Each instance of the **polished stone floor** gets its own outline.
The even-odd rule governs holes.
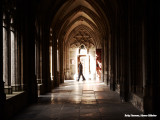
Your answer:
[[[133,114],[134,115],[140,115],[141,113],[129,103],[121,102],[119,95],[115,92],[114,91],[110,91],[108,85],[107,87],[104,83],[97,81],[82,81],[78,82],[73,80],[69,80],[67,81],[66,81],[57,88],[55,89],[50,93],[44,95],[40,95],[38,103],[30,106],[24,110],[20,112],[17,116],[14,117],[14,120],[122,120],[126,120],[130,119],[129,117],[125,117],[125,115],[129,114],[129,115]],[[132,118],[133,120],[141,118],[136,118]]]

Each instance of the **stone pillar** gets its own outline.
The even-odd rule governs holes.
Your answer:
[[[66,77],[66,48],[63,40],[63,67],[64,75],[63,76],[65,81]]]
[[[60,58],[59,56],[60,60],[60,65],[59,63],[60,67],[60,83],[63,83],[64,81],[64,69],[62,68],[64,68],[63,55],[63,42],[60,42],[59,47],[60,47],[59,51],[60,49]],[[61,40],[60,39],[60,41],[61,41]]]
[[[102,65],[101,68],[102,66],[101,71],[101,81],[105,82],[104,81],[104,40],[102,38],[101,42],[102,40],[102,48],[101,52],[102,50],[101,55],[101,63]]]
[[[12,30],[11,33],[11,85],[13,89],[13,91],[16,91],[16,49],[15,46],[16,48],[15,43],[16,45],[15,38],[15,34]]]
[[[41,84],[40,73],[40,36],[39,38],[40,34],[39,36],[39,30],[37,34],[36,48],[36,73],[37,83],[40,84]]]
[[[119,94],[120,92],[120,81],[121,71],[121,67],[120,54],[120,41],[118,40],[119,36],[119,32],[116,34],[118,34],[117,41],[117,77],[116,86],[116,90]],[[119,25],[118,28],[119,30]]]
[[[3,75],[3,79],[5,83],[5,86],[8,86],[8,79],[9,81],[8,74],[8,64],[9,66],[8,59],[8,44],[7,33],[7,29],[5,28],[3,28],[3,39],[2,37],[3,43],[3,48],[2,46],[3,50],[3,71],[4,71]],[[7,27],[5,23],[4,24],[3,26]]]
[[[50,70],[50,75],[51,81],[53,79],[52,76],[53,78],[52,71],[52,46],[49,46],[49,53],[50,59],[49,57],[50,61],[50,68],[49,66]],[[52,44],[51,42],[50,44]]]
[[[57,40],[53,35],[53,39],[52,46],[53,44],[52,49],[52,63],[53,67],[52,65],[52,70],[53,74],[52,72],[53,76],[53,87],[55,87],[59,86],[57,76]]]
[[[128,51],[130,50],[129,47],[130,49],[129,44],[130,46],[129,40],[129,36],[128,38],[129,33],[128,28],[129,23],[128,22],[128,2],[123,3],[125,4],[123,10],[124,10],[122,14],[121,19],[122,22],[120,27],[121,31],[120,35],[121,39],[121,45],[120,43],[121,49],[121,68],[122,66],[121,71],[122,69],[121,74],[120,89],[120,96],[122,100],[123,101],[127,101],[125,102],[129,101],[130,95],[129,95],[130,93],[129,88],[129,84],[130,78],[129,80],[130,72],[129,56],[130,52]]]
[[[18,62],[19,60],[18,53],[19,55],[18,51],[19,53],[18,48],[18,46],[20,46],[18,43],[18,36],[16,31],[15,34],[15,69],[16,73],[15,74],[16,80],[15,89],[12,90],[15,91],[20,91],[21,89],[21,79],[20,81],[19,76],[21,76],[19,73],[19,69],[18,71],[19,67],[20,66],[21,66],[20,62]]]
[[[60,83],[60,45],[59,47],[60,42],[58,38],[57,40],[57,76],[58,86]]]
[[[121,71],[121,67],[120,56],[121,58],[120,53],[120,45],[121,41],[119,40],[120,36],[119,29],[120,31],[119,26],[120,21],[119,23],[120,20],[118,14],[117,16],[117,20],[118,18],[117,23],[117,34],[116,32],[117,36],[117,40],[116,38],[117,46],[117,77],[116,86],[116,90],[119,94],[120,92],[120,79]]]
[[[50,92],[52,88],[51,87],[51,83],[50,70],[50,55],[49,51],[50,47],[50,34],[49,27],[46,27],[46,33],[45,34],[46,38],[45,36],[46,40],[46,54],[47,52],[46,57],[46,64],[47,62],[46,67],[46,80],[47,80],[46,84],[45,88],[46,86],[46,92]]]
[[[20,41],[21,39],[20,44],[20,49],[19,47],[20,51],[19,49],[20,53],[20,59],[19,57],[20,63],[19,70],[20,78],[19,78],[21,82],[20,81],[21,85],[21,88],[23,91],[24,87],[24,73],[23,75],[24,71],[23,70],[24,66],[23,57],[24,59],[23,54],[23,38],[21,34],[20,37]]]
[[[46,54],[45,48],[44,33],[44,29],[45,29],[43,24],[41,21],[40,25],[41,29],[40,27],[40,50],[39,48],[40,56],[40,68],[39,66],[40,70],[39,85],[38,85],[40,90],[40,94],[45,94],[45,87],[44,86],[46,81],[45,76],[45,71],[46,73],[45,66],[45,52]]]
[[[16,81],[15,86],[12,86],[13,91],[22,91],[23,89],[23,36],[22,38],[23,34],[22,35],[23,28],[22,23],[25,21],[21,20],[22,18],[22,16],[20,14],[21,10],[20,5],[22,8],[22,5],[18,3],[17,2],[16,7],[14,7],[15,12],[13,13],[17,12],[15,13],[18,15],[14,16],[15,23],[14,23],[13,27],[15,27],[15,34],[14,32],[15,36],[15,58],[16,74],[16,79],[15,79]],[[19,24],[16,24],[17,23]]]
[[[55,88],[54,73],[54,46],[53,42],[54,44],[53,37],[54,36],[51,37],[52,41],[52,86],[51,87],[52,89]]]
[[[158,1],[147,1],[145,2],[146,6],[145,11],[146,16],[145,21],[145,26],[146,34],[145,32],[146,50],[146,72],[145,90],[144,101],[144,113],[147,114],[152,114],[159,115],[154,119],[158,120],[160,119],[160,115],[159,111],[160,111],[159,103],[160,99],[160,94],[157,92],[160,91],[160,52],[160,30],[160,23],[159,25],[160,17],[160,10]]]
[[[12,94],[11,81],[11,40],[10,36],[11,38],[10,29],[10,18],[9,14],[11,13],[7,12],[5,15],[5,19],[4,24],[5,27],[3,33],[4,31],[4,35],[3,38],[4,36],[3,42],[4,40],[3,47],[3,53],[4,59],[3,63],[4,61],[4,67],[3,65],[5,73],[2,75],[4,75],[5,87],[5,93],[10,94]]]
[[[103,38],[104,42],[104,82],[107,83],[107,38],[105,37]]]
[[[71,45],[67,44],[66,47],[67,45],[66,50],[66,64],[67,62],[66,67],[67,68],[66,70],[67,74],[66,72],[67,76],[67,79],[70,79],[70,61],[69,63],[70,55],[70,50],[69,46]]]
[[[35,8],[34,4],[30,1],[24,1],[22,5],[24,5],[24,12],[22,9],[23,21],[23,40],[23,63],[24,61],[23,67],[23,71],[24,87],[24,91],[26,92],[29,104],[30,103],[38,102],[37,101],[38,94],[37,89],[37,83],[35,73],[35,13],[34,8]]]
[[[111,53],[110,54],[111,50],[110,52],[111,44],[111,39],[110,37],[107,41],[107,85],[111,84],[110,83],[110,74],[111,66],[110,61],[111,61],[110,59],[111,55],[110,57]]]
[[[116,19],[115,17],[114,31],[115,35],[114,36],[114,58],[115,56],[114,60],[115,58],[114,62],[115,66],[114,69],[115,67],[114,72],[114,78],[112,78],[116,81],[114,81],[115,83],[114,88],[115,86],[115,90],[119,93],[120,89],[119,91],[119,75],[118,74],[119,70],[118,72],[119,68],[119,22],[120,22],[118,14],[118,10],[117,9]]]
[[[69,56],[70,52],[68,46],[67,42],[66,44],[65,42],[65,79],[69,79],[70,75],[69,64]]]
[[[35,70],[36,74],[36,80],[38,88],[38,95],[41,94],[41,84],[42,82],[40,76],[40,72],[41,68],[40,63],[40,46],[41,42],[40,39],[41,41],[40,36],[41,35],[40,32],[41,34],[39,23],[38,25],[38,21],[37,20],[36,27],[36,35],[35,48],[36,46],[35,51],[35,61],[36,67],[35,65],[36,69],[35,67],[36,72]]]
[[[22,66],[23,68],[22,62],[23,62],[21,58],[22,56],[22,50],[21,52],[22,48],[22,44],[21,33],[18,33],[17,36],[17,56],[16,54],[17,58],[17,64],[16,62],[17,66],[17,75],[16,73],[17,78],[16,76],[17,82],[17,86],[16,90],[18,91],[23,90],[23,83],[22,79],[23,81],[22,76]]]
[[[110,46],[111,45],[110,53],[111,51],[111,66],[110,81],[110,89],[114,91],[115,91],[116,87],[116,36],[115,27],[113,24],[112,30],[113,28],[112,33],[112,38]],[[114,20],[113,22],[115,22]]]
[[[42,72],[43,68],[42,70],[43,65],[42,63],[43,61],[42,60],[43,54],[42,56],[43,52],[43,45],[42,40],[43,42],[42,33],[42,28],[40,28],[40,32],[39,41],[39,64],[38,62],[39,66],[39,72],[38,70],[39,74],[39,77],[38,78],[39,84],[42,84],[42,78],[43,80],[42,76]]]
[[[50,33],[49,35],[50,32],[48,26],[47,28],[47,24],[42,23],[43,28],[42,35],[42,79],[43,93],[50,92],[50,81],[49,66],[49,37]]]

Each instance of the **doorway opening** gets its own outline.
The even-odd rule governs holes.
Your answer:
[[[76,63],[76,73],[74,77],[75,81],[76,80],[78,79],[78,72],[79,74],[78,67],[78,66],[81,61],[83,68],[83,74],[86,80],[86,81],[91,80],[95,79],[94,78],[93,75],[93,71],[91,71],[91,62],[92,61],[94,61],[93,57],[92,56],[92,60],[91,59],[91,55],[89,54],[89,50],[85,47],[86,46],[82,44],[77,50],[76,60],[77,58]],[[95,65],[96,66],[93,62],[92,67]],[[79,79],[81,80],[83,79],[81,78]]]
[[[102,69],[102,65],[101,54],[101,49],[96,49],[96,79],[101,80]]]

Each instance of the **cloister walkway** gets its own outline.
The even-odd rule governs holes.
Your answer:
[[[116,120],[141,119],[143,118],[133,118],[125,117],[125,115],[138,115],[142,114],[141,112],[134,107],[130,103],[122,102],[121,101],[118,93],[109,90],[109,87],[102,82],[96,81],[82,81],[78,82],[73,80],[67,80],[57,88],[55,89],[50,93],[44,95],[40,95],[39,98],[38,103],[30,106],[24,110],[14,117],[14,120]]]

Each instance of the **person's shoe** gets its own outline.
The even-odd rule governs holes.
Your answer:
[[[78,82],[80,81],[78,80],[77,80]]]
[[[84,82],[86,79],[83,79]]]

